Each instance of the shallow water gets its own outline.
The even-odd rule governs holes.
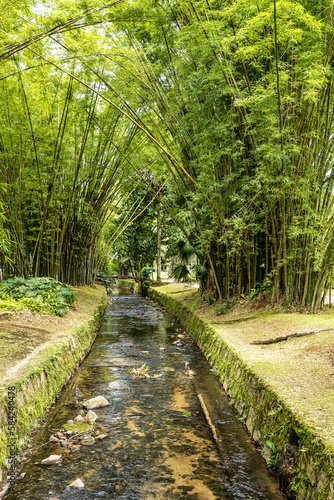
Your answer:
[[[26,475],[7,496],[6,500],[118,499],[137,500],[161,499],[234,500],[239,499],[274,500],[279,498],[277,482],[269,474],[263,461],[251,443],[203,355],[173,316],[149,299],[134,295],[115,295],[92,350],[62,393],[46,424],[37,437],[31,459],[22,470]],[[70,419],[78,415],[83,401],[101,394],[110,402],[109,406],[94,410],[99,417],[94,430],[109,435],[106,439],[91,446],[74,446],[69,449],[48,442],[50,436]],[[221,441],[215,442],[200,405],[198,394],[202,395]],[[58,464],[43,466],[40,461],[52,454],[62,455],[62,459]],[[150,378],[136,377],[128,370],[141,367],[145,362]],[[85,483],[85,490],[65,490],[78,477]],[[189,368],[196,374],[189,376]]]

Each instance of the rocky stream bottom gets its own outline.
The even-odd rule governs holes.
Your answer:
[[[230,405],[208,363],[191,338],[170,313],[149,299],[136,295],[123,295],[119,293],[114,296],[106,313],[104,322],[91,351],[70,382],[64,389],[33,445],[29,459],[14,487],[5,500],[96,500],[100,499],[137,500],[161,499],[232,500],[242,499],[273,500],[280,498],[277,481],[269,474],[264,461],[250,440]]]

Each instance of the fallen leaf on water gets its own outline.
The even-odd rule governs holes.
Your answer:
[[[140,368],[133,368],[128,371],[134,376],[145,376],[146,378],[150,378],[150,377],[147,372],[151,369],[150,368],[146,366],[145,362]]]

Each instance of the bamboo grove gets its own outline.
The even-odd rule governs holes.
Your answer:
[[[333,134],[334,110],[333,87],[333,6],[331,0],[226,0],[121,0],[104,5],[94,2],[85,10],[80,2],[37,2],[25,0],[7,18],[1,33],[0,117],[1,131],[0,155],[3,241],[10,242],[10,251],[3,242],[4,272],[41,276],[52,276],[70,283],[90,283],[104,254],[110,252],[131,221],[142,215],[143,208],[157,206],[180,239],[187,241],[197,254],[203,288],[220,300],[251,293],[255,289],[267,290],[273,304],[295,304],[314,312],[320,307],[325,291],[332,287],[334,257],[333,168]],[[137,205],[129,204],[136,186],[141,195]],[[122,206],[131,208],[129,214],[117,215]]]

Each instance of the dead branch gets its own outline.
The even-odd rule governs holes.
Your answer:
[[[263,341],[259,340],[251,342],[250,344],[255,345],[265,345],[277,343],[284,341],[290,340],[292,338],[297,337],[301,337],[318,333],[332,331],[334,330],[334,328],[329,328],[331,329],[326,329],[308,332],[300,333],[295,333],[284,336],[277,337],[272,339],[264,340]]]

